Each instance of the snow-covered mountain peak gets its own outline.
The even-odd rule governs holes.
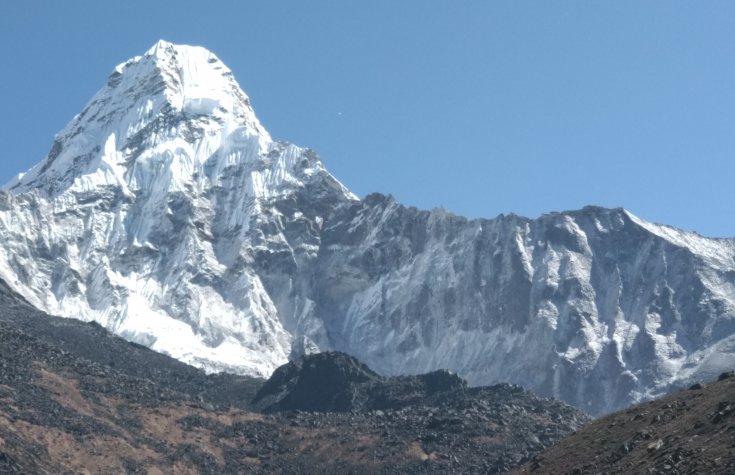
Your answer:
[[[258,121],[251,107],[247,96],[238,85],[228,67],[222,63],[216,55],[201,46],[177,45],[161,40],[148,50],[140,62],[145,66],[154,65],[153,73],[161,76],[166,86],[166,94],[170,104],[177,110],[182,110],[191,115],[208,115],[226,119],[228,114],[233,115],[237,122],[246,126],[261,135],[269,136]]]
[[[175,45],[161,41],[148,51],[117,66],[103,87],[57,136],[46,159],[5,187],[10,193],[0,192],[0,277],[38,307],[50,313],[95,321],[127,338],[212,371],[226,369],[265,376],[294,352],[301,353],[314,346],[308,335],[324,335],[324,328],[313,324],[314,300],[307,297],[291,305],[290,275],[273,277],[260,269],[280,271],[316,261],[322,225],[335,208],[355,202],[357,198],[328,173],[318,156],[311,150],[272,140],[257,120],[248,99],[224,64],[204,48]],[[281,319],[278,308],[288,304],[288,316]],[[49,251],[36,255],[36,244]]]
[[[0,193],[0,278],[32,304],[48,313],[95,321],[119,335],[205,369],[266,376],[287,359],[320,350],[348,351],[385,375],[422,373],[440,368],[450,368],[476,385],[508,380],[573,403],[599,414],[660,393],[695,378],[710,377],[735,364],[735,239],[712,239],[644,221],[623,209],[591,207],[529,219],[516,215],[470,220],[443,210],[425,211],[404,207],[390,197],[374,194],[360,201],[329,174],[315,152],[273,140],[258,122],[248,100],[225,65],[204,48],[161,43],[117,67],[86,108],[57,135],[47,158]]]
[[[257,119],[247,96],[236,82],[230,70],[211,52],[203,48],[159,41],[142,56],[137,56],[115,67],[106,84],[77,116],[56,136],[48,156],[26,174],[22,174],[3,187],[17,193],[39,188],[46,195],[55,196],[69,188],[85,192],[101,184],[119,186],[126,194],[139,185],[134,168],[141,158],[148,160],[146,153],[156,150],[161,153],[154,153],[166,167],[183,168],[187,176],[178,178],[188,180],[211,159],[227,155],[222,148],[241,147],[248,141],[261,153],[266,153],[273,140]]]

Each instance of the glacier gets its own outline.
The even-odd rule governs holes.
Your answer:
[[[329,173],[315,151],[272,139],[257,119],[248,98],[225,65],[207,49],[160,41],[143,55],[116,66],[104,86],[55,138],[47,158],[0,190],[0,278],[37,308],[52,314],[98,322],[112,332],[210,372],[230,372],[265,377],[282,364],[305,353],[332,350],[350,352],[384,375],[422,373],[441,368],[453,370],[475,385],[508,381],[571,403],[594,414],[603,414],[735,367],[735,239],[713,239],[642,220],[626,210],[592,207],[530,219],[514,215],[469,220],[440,209],[426,211],[401,205],[391,197],[373,193],[360,200]]]

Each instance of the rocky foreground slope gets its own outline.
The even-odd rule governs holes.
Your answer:
[[[468,389],[465,382],[445,372],[423,377],[383,379],[346,354],[315,354],[278,371],[289,376],[267,382],[231,375],[213,376],[110,334],[98,326],[41,314],[0,285],[0,473],[66,474],[71,473],[229,474],[252,473],[500,473],[529,459],[588,420],[588,416],[562,403],[536,397],[518,387],[505,385]],[[311,409],[312,400],[289,397],[318,392],[337,395],[315,413],[297,409]],[[38,336],[31,330],[44,318],[46,331]],[[267,414],[253,410],[267,400]],[[341,404],[346,394],[355,395],[350,404]],[[260,386],[254,405],[250,402]],[[290,407],[276,407],[289,401]],[[332,392],[329,384],[338,383]]]
[[[464,381],[445,371],[417,377],[384,378],[344,353],[319,354],[298,360],[278,369],[268,382],[230,375],[213,376],[111,335],[98,326],[42,315],[0,283],[0,473],[179,473],[200,474],[267,473],[499,473],[515,469],[517,473],[570,474],[597,473],[726,474],[735,471],[735,374],[723,373],[718,380],[590,422],[585,415],[564,404],[537,398],[517,387],[505,385],[468,389]],[[43,322],[46,332],[36,336],[30,331]]]
[[[735,474],[735,371],[722,373],[712,384],[695,384],[689,388],[663,398],[636,406],[591,422],[574,434],[564,439],[513,473],[538,474],[692,474]]]
[[[441,210],[423,211],[404,206],[389,197],[374,194],[360,200],[331,176],[315,152],[272,139],[257,119],[248,98],[225,65],[209,50],[161,42],[144,54],[119,65],[84,110],[56,136],[47,158],[0,190],[0,277],[33,305],[50,314],[95,321],[117,335],[212,372],[226,371],[265,378],[286,361],[316,351],[343,351],[359,358],[381,375],[419,374],[445,368],[478,386],[507,381],[568,402],[594,414],[606,413],[715,375],[735,365],[735,240],[708,238],[642,220],[625,210],[592,207],[530,219],[512,215],[472,221]]]

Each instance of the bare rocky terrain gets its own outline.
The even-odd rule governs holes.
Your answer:
[[[35,310],[0,283],[0,473],[55,474],[99,473],[192,474],[266,473],[473,473],[606,474],[623,473],[664,474],[735,473],[735,375],[729,371],[710,384],[701,384],[596,420],[560,402],[539,398],[517,386],[504,384],[470,389],[464,380],[445,370],[418,376],[385,378],[345,353],[325,353],[307,356],[279,368],[268,381],[230,375],[211,375],[112,335],[97,325],[51,317]]]
[[[641,404],[596,420],[536,457],[514,473],[557,474],[735,474],[735,372],[726,372],[710,384],[696,384],[689,388],[657,400]]]
[[[174,360],[114,336],[96,325],[46,316],[33,308],[0,285],[0,473],[65,474],[88,473],[205,474],[270,473],[501,473],[521,464],[589,421],[589,417],[564,403],[540,398],[516,386],[504,385],[470,389],[462,379],[443,371],[416,377],[382,378],[353,358],[341,353],[312,355],[283,367],[265,384],[260,380],[228,375],[210,376]]]

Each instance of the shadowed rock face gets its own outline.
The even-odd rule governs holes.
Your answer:
[[[254,398],[253,403],[256,407],[266,412],[279,412],[293,410],[327,412],[342,412],[383,409],[399,409],[408,405],[425,403],[438,394],[446,394],[464,391],[467,387],[466,382],[457,376],[445,370],[441,370],[422,375],[387,378],[382,377],[354,358],[344,353],[328,352],[307,356],[278,368],[267,382],[263,385]]]
[[[319,411],[323,412],[336,411],[348,411],[353,408],[362,407],[364,395],[359,394],[361,388],[368,386],[372,382],[379,382],[382,378],[367,367],[348,355],[340,353],[323,353],[306,357],[278,368],[258,392],[253,401],[256,406],[270,412],[290,410]]]
[[[318,351],[341,351],[353,355],[383,376],[426,373],[445,367],[475,386],[507,381],[565,401],[600,415],[718,373],[735,364],[735,239],[712,239],[643,221],[623,209],[588,208],[529,219],[513,215],[471,220],[441,210],[425,211],[403,206],[387,195],[374,194],[359,200],[330,175],[314,151],[270,139],[227,67],[206,49],[161,43],[142,56],[118,66],[106,85],[59,135],[44,162],[0,191],[0,277],[34,306],[48,313],[94,321],[120,336],[206,370],[265,377],[290,359]]]

